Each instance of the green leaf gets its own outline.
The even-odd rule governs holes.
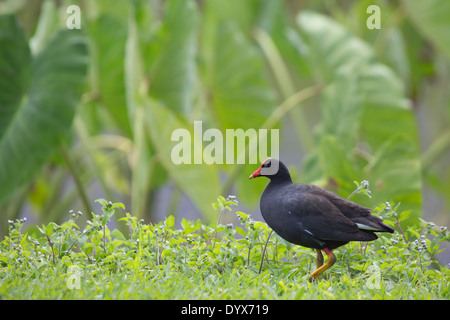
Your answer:
[[[101,204],[103,206],[101,207],[106,207],[108,205],[108,201],[104,199],[96,199],[95,202],[97,202]]]
[[[98,199],[94,201],[97,202],[101,204],[102,205],[102,209],[103,215],[101,219],[102,221],[102,226],[105,226],[107,223],[115,213],[115,208],[120,208],[125,209],[125,206],[121,203],[113,203],[109,202],[104,199]]]
[[[142,247],[141,242],[143,241],[139,241],[139,243],[137,253],[135,257],[133,265],[134,275],[134,281],[136,281],[140,268],[141,263],[142,251]],[[139,235],[139,239],[142,240],[142,235],[140,230]]]
[[[165,221],[165,225],[169,228],[173,227],[175,223],[175,219],[174,216],[171,215],[167,217]]]
[[[18,110],[23,96],[28,88],[31,57],[26,38],[17,21],[13,16],[0,16],[0,47],[2,48],[0,51],[0,111],[1,115],[0,120],[0,139],[8,128],[11,121]]]
[[[89,34],[95,54],[93,62],[96,67],[96,86],[99,90],[101,103],[108,110],[117,126],[120,129],[126,134],[130,135],[130,125],[127,110],[125,107],[126,103],[124,64],[125,46],[127,35],[127,26],[126,21],[116,16],[108,14],[103,14],[94,21],[89,29]],[[99,117],[96,121],[103,121]]]
[[[23,235],[21,242],[20,240],[20,244],[23,248],[28,238],[26,237],[28,237],[28,233],[25,233],[25,235]]]
[[[55,230],[59,228],[59,227],[56,223],[52,222],[50,222],[47,226],[43,225],[42,224],[42,228],[43,229],[39,228],[40,231],[49,236],[51,236]]]
[[[265,231],[269,231],[270,229],[264,222],[260,221],[255,221],[254,226],[257,229],[264,229]]]
[[[297,18],[297,22],[300,28],[300,33],[303,37],[308,47],[306,57],[310,62],[313,67],[313,74],[320,83],[327,83],[331,81],[336,80],[338,73],[344,69],[350,70],[366,64],[375,57],[369,45],[353,35],[340,24],[326,16],[321,14],[309,11],[302,11]]]
[[[184,235],[185,233],[186,235],[191,233],[196,230],[192,227],[189,221],[187,221],[184,217],[181,222],[181,225],[184,231]]]
[[[299,32],[306,48],[303,52],[304,58],[309,60],[316,81],[327,84],[320,102],[322,117],[317,133],[318,147],[304,162],[305,182],[311,182],[332,179],[340,184],[338,192],[347,197],[352,190],[351,181],[369,180],[375,188],[372,192],[372,200],[362,198],[362,204],[369,205],[392,199],[402,203],[403,207],[419,213],[421,200],[421,179],[416,125],[410,104],[406,98],[404,86],[400,78],[388,67],[376,61],[372,47],[351,33],[340,24],[330,18],[320,14],[311,12],[301,12],[298,17]]]
[[[450,21],[449,17],[450,7],[450,2],[446,0],[435,0],[431,1],[423,0],[403,0],[402,2],[413,22],[419,30],[422,33],[438,48],[450,59],[450,44],[447,40],[450,33]]]
[[[341,148],[347,153],[355,145],[359,128],[361,115],[363,111],[358,98],[358,84],[362,75],[349,68],[336,73],[340,80],[331,82],[323,92],[321,104],[322,119],[318,134],[322,137],[329,135],[333,135],[339,142]]]
[[[177,129],[186,129],[191,138],[191,142],[195,143],[193,139],[198,139],[201,137],[195,137],[191,127],[183,121],[170,109],[163,106],[155,101],[146,99],[145,104],[146,117],[148,125],[146,126],[160,161],[165,170],[167,171],[170,177],[192,200],[202,213],[204,217],[207,221],[214,221],[216,214],[210,205],[220,193],[220,188],[219,173],[217,167],[212,165],[200,164],[175,164],[172,159],[172,148],[176,145],[171,140],[172,132]],[[154,121],[154,119],[164,119],[164,121]],[[190,143],[188,147],[193,147]]]
[[[373,159],[364,170],[371,173],[372,185],[376,186],[372,193],[375,203],[383,202],[387,199],[392,199],[397,203],[402,203],[402,208],[406,208],[413,211],[412,217],[416,219],[419,216],[421,208],[421,182],[420,161],[417,156],[417,152],[414,140],[405,135],[397,135],[386,141],[378,150]]]
[[[13,36],[19,39],[2,46],[2,52],[7,52],[0,57],[0,73],[11,73],[12,79],[20,89],[13,89],[14,94],[5,99],[0,108],[6,111],[8,120],[2,121],[0,129],[3,133],[0,138],[0,181],[8,181],[0,185],[0,201],[5,200],[18,187],[30,180],[50,156],[54,154],[61,142],[67,138],[71,131],[71,125],[80,94],[80,90],[85,78],[88,60],[87,46],[85,37],[80,30],[66,30],[58,32],[47,45],[33,60],[30,67],[31,79],[27,80],[23,74],[26,68],[28,52],[23,43],[23,37],[9,17],[1,17],[0,22],[6,26],[1,32],[4,38],[8,35]],[[20,47],[14,55],[20,59],[24,58],[25,67],[20,67],[14,57],[8,56],[18,46]],[[9,91],[8,84],[4,81],[0,81],[0,92]],[[25,86],[29,81],[29,88],[26,100],[23,95]],[[17,103],[22,100],[23,104],[18,108]],[[5,65],[11,63],[10,67],[5,70]],[[10,21],[5,24],[4,19]]]
[[[412,214],[412,210],[406,210],[408,211],[404,211],[399,214],[398,221],[401,222],[408,219],[411,215]]]
[[[358,173],[354,166],[353,162],[349,155],[340,143],[336,136],[326,135],[321,140],[319,148],[319,160],[324,172],[325,178],[339,178],[340,183],[345,183],[351,186],[351,182],[358,178]]]
[[[162,251],[161,256],[162,258],[166,257],[166,256],[170,258],[175,257],[175,256],[174,252],[170,249],[166,249]]]
[[[236,229],[237,233],[244,237],[248,236],[247,235],[247,234],[242,228],[238,227],[236,227]]]
[[[128,115],[131,120],[131,124],[133,139],[134,155],[134,160],[131,164],[132,168],[131,183],[132,192],[131,195],[131,206],[133,213],[136,217],[143,217],[146,209],[148,196],[155,176],[158,172],[155,168],[155,162],[153,156],[153,149],[145,127],[146,121],[143,101],[146,97],[145,87],[144,66],[142,55],[140,48],[140,36],[137,24],[135,11],[133,6],[132,14],[129,14],[128,25],[128,34],[126,43],[125,58],[125,73],[126,87],[127,109]]]
[[[122,240],[126,240],[125,236],[117,229],[115,229],[111,232],[111,236],[112,236],[118,239]]]
[[[69,221],[65,222],[60,226],[62,230],[70,230],[75,228],[79,229],[79,226],[73,222]]]
[[[251,5],[242,3],[237,7],[221,1],[212,1],[205,5],[205,23],[202,30],[202,56],[204,60],[203,68],[201,69],[205,85],[204,95],[207,97],[211,112],[210,118],[214,128],[220,129],[224,134],[226,129],[259,129],[275,109],[277,104],[277,96],[268,73],[264,57],[254,41],[248,37],[247,28],[251,22]],[[236,185],[236,191],[240,196],[241,201],[254,204],[260,196],[262,190],[260,182],[249,183],[248,178],[249,173],[257,163],[249,164],[248,157],[249,139],[246,139],[245,147],[239,147],[235,139],[224,139],[224,145],[234,151],[234,165],[224,167],[230,171],[229,181],[224,186],[222,193],[230,192],[231,185]],[[239,155],[246,155],[246,165],[235,165]],[[264,161],[258,158],[256,162]]]
[[[390,69],[384,65],[378,63],[374,63],[365,68],[358,87],[358,95],[361,105],[364,109],[361,119],[361,131],[364,137],[370,144],[375,149],[379,148],[385,141],[398,134],[402,134],[409,137],[414,141],[413,143],[417,148],[417,129],[412,111],[411,106],[406,97],[404,87],[398,76]]]
[[[47,233],[46,232],[45,230],[46,230],[44,225],[42,225],[42,228],[38,226],[36,226],[39,231],[43,234]]]
[[[244,129],[253,128],[259,128],[271,114],[276,107],[275,95],[266,71],[264,59],[252,44],[235,24],[228,23],[217,26],[215,40],[213,44],[214,52],[213,60],[207,71],[207,79],[212,99],[212,106],[217,113],[221,128],[240,128]],[[224,42],[228,45],[223,46]]]
[[[196,45],[196,31],[199,20],[198,10],[195,2],[191,0],[175,0],[167,2],[165,9],[165,18],[158,35],[160,41],[150,45],[152,50],[157,52],[152,56],[145,56],[151,63],[149,72],[150,76],[150,95],[161,102],[169,108],[177,113],[185,116],[189,115],[193,107],[193,95],[196,79],[195,67]]]

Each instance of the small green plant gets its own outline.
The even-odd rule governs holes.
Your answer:
[[[354,194],[356,194],[360,193],[365,195],[371,198],[371,192],[369,188],[369,182],[366,180],[364,180],[359,183],[356,181],[354,181],[354,185],[355,184],[357,188],[347,197],[347,199],[351,199],[352,198]]]
[[[178,229],[175,217],[169,216],[157,224],[147,224],[126,212],[116,221],[127,224],[128,231],[126,235],[117,229],[110,230],[107,223],[113,216],[121,214],[122,204],[99,200],[104,215],[92,214],[85,227],[80,227],[77,222],[81,212],[69,212],[68,220],[61,224],[51,223],[38,227],[36,232],[23,232],[24,219],[9,222],[9,233],[0,244],[0,296],[5,299],[120,299],[150,298],[155,299],[419,299],[449,299],[449,267],[441,266],[436,260],[436,255],[442,251],[441,243],[450,239],[446,227],[423,221],[417,226],[403,226],[404,221],[409,217],[409,212],[397,212],[398,206],[390,203],[383,203],[372,211],[398,230],[394,235],[381,235],[378,240],[368,243],[352,242],[336,251],[338,263],[314,285],[305,279],[314,267],[314,251],[290,244],[274,233],[264,222],[256,221],[249,215],[240,211],[233,213],[232,208],[238,204],[235,197],[219,197],[213,206],[217,211],[217,223],[205,224],[200,221],[181,220]],[[226,214],[236,218],[236,225],[220,223]]]

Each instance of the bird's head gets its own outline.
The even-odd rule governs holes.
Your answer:
[[[269,177],[273,176],[277,174],[279,170],[280,164],[279,160],[270,158],[268,158],[264,161],[263,161],[259,168],[254,172],[250,175],[249,179],[250,179],[262,176]]]

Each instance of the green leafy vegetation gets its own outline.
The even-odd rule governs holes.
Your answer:
[[[380,29],[370,29],[365,25],[372,0],[325,1],[241,0],[144,0],[124,1],[102,0],[25,0],[0,2],[0,240],[0,298],[87,298],[168,298],[381,299],[448,299],[449,266],[439,264],[437,256],[448,239],[450,196],[450,116],[448,84],[450,80],[450,2],[446,0],[377,1],[381,16]],[[259,180],[248,184],[248,176],[259,164],[175,164],[171,159],[173,131],[183,129],[190,133],[193,143],[203,139],[194,134],[193,121],[201,121],[204,129],[215,129],[223,133],[228,129],[280,129],[280,153],[286,156],[294,182],[317,184],[372,209],[397,231],[393,236],[381,234],[379,240],[369,243],[352,243],[336,251],[338,262],[315,284],[305,280],[314,267],[314,251],[285,243],[263,223],[240,211],[254,212],[267,181]],[[69,4],[79,6],[81,30],[67,28]],[[246,140],[244,148],[233,150],[249,159],[255,152]],[[218,197],[235,192],[243,208],[234,214],[236,199]],[[241,224],[227,225],[227,215],[236,215]],[[192,150],[192,158],[199,156],[199,150]],[[102,214],[91,213],[100,205]]]
[[[9,181],[0,187],[0,201],[11,195],[14,190],[34,175],[53,152],[57,149],[70,133],[70,126],[74,117],[78,99],[87,69],[88,60],[86,39],[78,30],[71,32],[67,30],[58,32],[34,58],[30,59],[30,52],[23,34],[15,19],[11,16],[0,16],[0,22],[3,36],[2,55],[0,59],[0,68],[3,87],[2,94],[2,122],[0,133],[0,176],[2,181]]]
[[[253,220],[249,214],[232,211],[238,200],[231,196],[227,198],[219,197],[213,205],[218,221],[205,225],[201,220],[191,221],[182,218],[178,229],[174,217],[170,216],[156,224],[147,224],[123,210],[123,204],[101,200],[103,215],[93,214],[83,231],[76,222],[83,213],[70,211],[68,220],[61,224],[49,223],[26,233],[21,230],[25,220],[9,221],[9,234],[0,244],[0,298],[5,299],[446,299],[450,297],[449,289],[450,269],[435,263],[435,255],[441,251],[440,243],[450,240],[448,229],[422,220],[419,226],[405,228],[404,222],[411,213],[407,211],[397,212],[397,206],[387,203],[379,206],[373,211],[398,231],[393,235],[380,235],[380,239],[369,243],[354,242],[336,250],[338,262],[314,284],[305,278],[315,267],[313,250],[292,245],[280,238],[263,222]],[[117,220],[127,226],[126,235],[117,229],[110,230],[107,223],[114,213],[122,217]],[[237,214],[241,225],[224,225],[219,222],[223,216]]]

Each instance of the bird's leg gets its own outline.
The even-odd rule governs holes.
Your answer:
[[[312,273],[308,276],[308,279],[311,280],[311,279],[316,280],[322,273],[333,265],[336,261],[337,260],[336,257],[332,251],[326,248],[322,249],[324,250],[328,257],[328,258],[325,264],[324,264],[318,268]],[[316,257],[316,263],[318,259]]]
[[[316,260],[316,269],[320,268],[323,265],[324,261],[323,256],[320,249],[316,249],[317,255],[315,262]]]

